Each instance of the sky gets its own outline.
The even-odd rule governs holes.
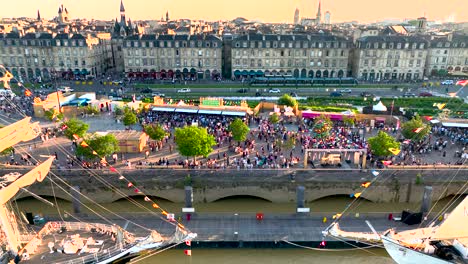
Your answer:
[[[300,9],[300,17],[308,17],[315,18],[318,4],[318,0],[124,0],[127,18],[134,20],[141,20],[160,19],[168,9],[171,19],[189,18],[194,19],[203,19],[208,21],[225,20],[231,20],[237,17],[242,17],[252,20],[258,20],[264,22],[285,22],[292,23],[296,7]],[[322,20],[326,11],[330,11],[332,23],[340,22],[355,21],[366,23],[381,21],[385,19],[413,19],[425,15],[430,20],[445,21],[450,17],[455,18],[455,22],[468,21],[468,0],[322,0]],[[63,4],[68,10],[72,18],[80,18],[110,20],[120,16],[119,12],[120,0],[12,0],[3,2],[0,11],[0,17],[36,17],[38,8],[43,18],[50,19],[57,15],[59,5]]]

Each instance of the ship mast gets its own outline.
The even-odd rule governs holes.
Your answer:
[[[27,173],[17,178],[6,186],[0,189],[0,223],[5,234],[10,251],[16,254],[21,246],[20,234],[18,233],[16,225],[16,221],[12,219],[12,215],[6,207],[6,203],[17,194],[20,189],[27,186],[31,185],[37,181],[42,182],[50,171],[50,168],[55,157],[52,156],[35,168]]]

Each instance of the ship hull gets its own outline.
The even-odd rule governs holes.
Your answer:
[[[382,241],[387,252],[392,258],[396,263],[401,264],[448,264],[453,263],[423,253],[403,246],[396,241],[386,236],[382,236]]]

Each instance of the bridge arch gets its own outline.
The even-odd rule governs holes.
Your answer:
[[[267,197],[262,196],[257,194],[228,194],[224,195],[220,195],[209,200],[209,201],[207,199],[207,202],[216,202],[226,200],[240,198],[251,198],[268,202],[273,202],[272,200]]]

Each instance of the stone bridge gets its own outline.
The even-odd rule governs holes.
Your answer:
[[[296,201],[296,187],[305,186],[305,202],[310,202],[327,196],[346,195],[362,191],[361,183],[375,179],[370,171],[364,172],[356,170],[325,170],[321,171],[313,170],[181,170],[155,169],[151,170],[133,170],[123,171],[123,175],[132,182],[147,195],[161,198],[174,202],[185,202],[184,185],[192,184],[194,203],[211,202],[233,196],[252,196],[278,203]],[[374,202],[416,202],[421,200],[423,193],[424,186],[428,185],[433,187],[433,201],[455,194],[467,193],[464,185],[468,180],[468,175],[467,171],[448,170],[431,170],[415,171],[389,170],[381,171],[380,175],[362,195],[361,197]],[[126,182],[118,179],[118,174],[105,171],[95,171],[91,172],[82,170],[70,171],[53,171],[44,182],[35,184],[27,189],[40,196],[52,196],[54,192],[57,198],[71,201],[70,186],[79,186],[82,193],[99,203],[110,203],[126,197],[137,196],[133,189],[129,189]],[[23,191],[17,198],[27,197],[31,195]],[[0,175],[7,174],[9,170],[1,170]],[[416,177],[419,173],[422,182],[417,182]],[[50,180],[59,185],[51,184]]]

